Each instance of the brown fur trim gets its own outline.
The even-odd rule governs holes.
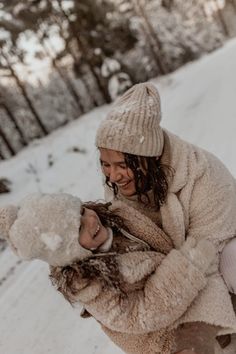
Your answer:
[[[103,281],[109,286],[113,286],[118,287],[122,279],[118,266],[116,259],[113,254],[112,256],[104,254],[103,256],[90,258],[83,261],[79,262],[80,271],[83,278],[90,279],[95,279]]]
[[[100,280],[104,286],[113,287],[121,291],[120,285],[122,281],[122,277],[119,271],[118,265],[115,257],[113,256],[105,254],[101,256],[97,256],[80,261],[64,267],[51,267],[50,269],[51,271],[49,276],[53,285],[57,288],[58,291],[62,293],[66,300],[73,303],[77,293],[84,287],[88,285],[90,281],[95,280]]]

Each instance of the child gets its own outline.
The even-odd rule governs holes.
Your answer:
[[[4,208],[0,211],[0,235],[7,240],[14,251],[23,259],[41,259],[51,265],[51,277],[53,284],[76,309],[77,303],[82,304],[87,312],[93,316],[101,325],[106,334],[127,353],[144,354],[160,353],[164,354],[180,352],[181,350],[194,348],[196,353],[223,353],[216,339],[217,334],[235,332],[236,328],[235,318],[228,293],[225,291],[224,303],[221,309],[222,318],[212,313],[208,315],[202,307],[202,295],[208,285],[207,277],[216,256],[214,246],[207,240],[197,241],[189,237],[179,250],[174,249],[170,238],[148,218],[119,201],[112,204],[82,203],[80,199],[66,194],[34,195],[25,199],[18,208],[11,206]],[[83,238],[82,245],[86,247],[86,240],[94,241],[89,250],[80,245]]]

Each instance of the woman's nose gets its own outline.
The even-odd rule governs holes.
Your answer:
[[[118,169],[114,168],[111,168],[110,171],[109,178],[110,182],[115,183],[120,180],[122,176],[121,175],[121,174]]]

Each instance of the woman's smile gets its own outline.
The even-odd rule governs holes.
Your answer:
[[[135,184],[134,175],[131,169],[127,166],[125,161],[124,154],[116,151],[102,148],[100,148],[100,160],[102,168],[104,175],[108,178],[110,182],[116,185],[121,194],[127,196],[131,196],[136,193],[136,189]]]

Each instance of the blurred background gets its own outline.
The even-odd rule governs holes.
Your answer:
[[[95,107],[109,103],[133,84],[170,73],[190,61],[194,61],[203,55],[213,51],[221,46],[229,39],[236,35],[236,0],[78,0],[27,0],[23,1],[7,0],[0,2],[0,159],[7,159],[14,155],[32,140],[46,135],[55,129],[77,118]]]
[[[70,193],[86,200],[95,200],[103,198],[103,187],[98,155],[94,142],[98,126],[109,110],[112,101],[135,83],[151,80],[157,87],[161,96],[163,118],[162,127],[197,145],[216,154],[236,177],[236,103],[236,30],[236,0],[61,0],[0,0],[0,205],[17,204],[29,193]],[[122,354],[120,350],[102,333],[98,323],[91,319],[84,320],[79,317],[80,308],[75,311],[50,284],[47,265],[40,261],[23,262],[14,255],[4,242],[0,240],[0,354]]]

